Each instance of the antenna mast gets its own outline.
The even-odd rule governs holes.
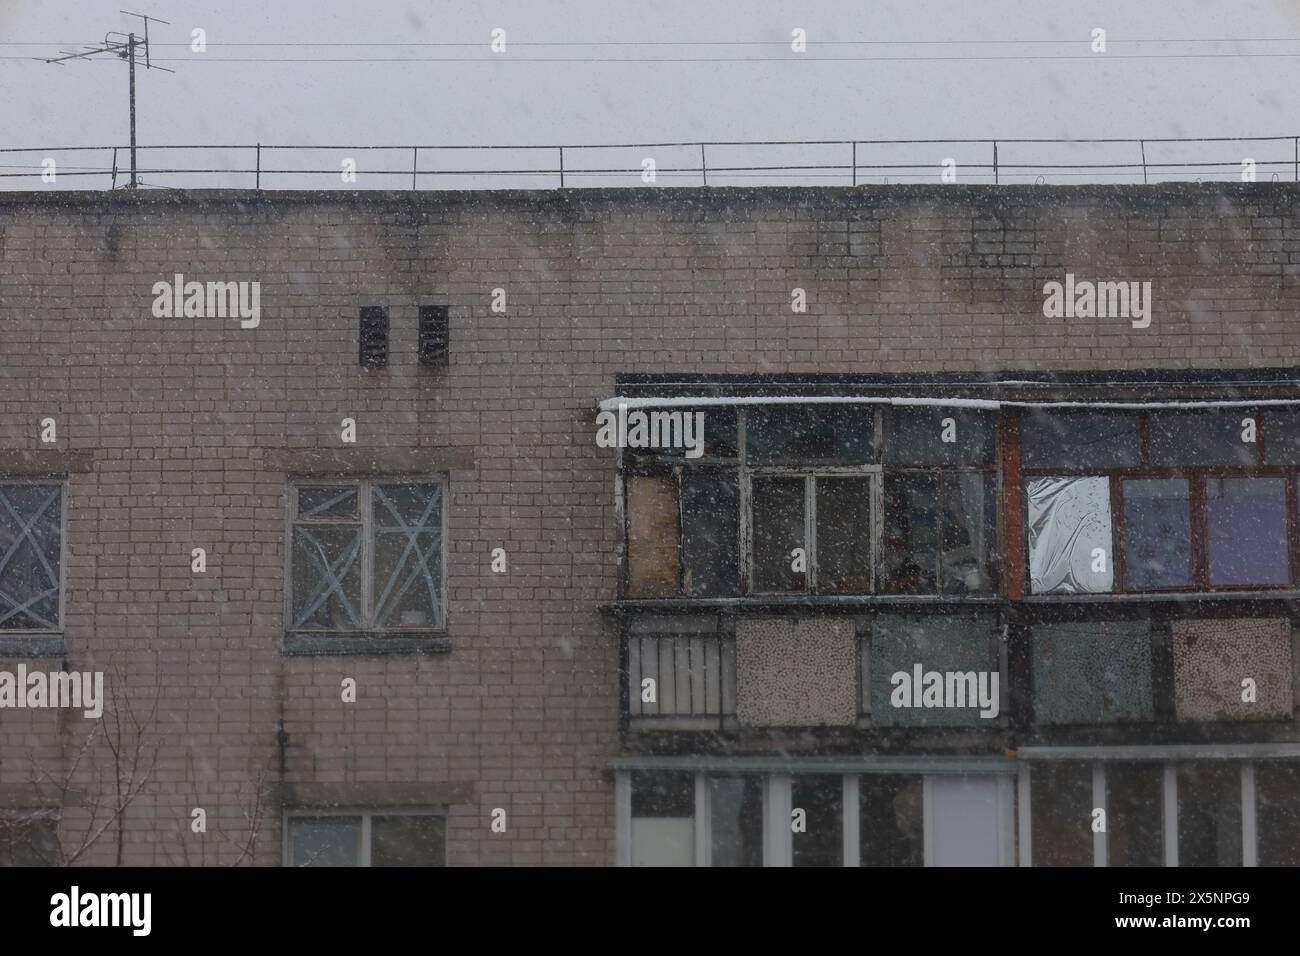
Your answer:
[[[82,52],[60,51],[60,56],[53,58],[45,58],[43,62],[59,64],[76,59],[88,59],[100,54],[112,54],[128,62],[130,149],[130,180],[126,188],[138,188],[136,118],[136,92],[135,71],[138,52],[143,52],[145,69],[156,69],[175,73],[171,69],[151,66],[149,50],[149,21],[170,25],[168,21],[128,11],[122,10],[118,12],[143,19],[144,36],[138,36],[132,32],[125,34],[115,31],[106,34],[103,44],[98,47],[86,47]]]

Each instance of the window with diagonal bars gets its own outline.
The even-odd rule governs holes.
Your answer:
[[[61,579],[63,490],[61,484],[0,482],[0,631],[54,631],[60,628],[60,597]]]
[[[294,484],[291,496],[293,511],[289,631],[316,633],[381,632],[413,632],[443,629],[445,620],[444,525],[444,486],[439,480],[377,481]]]

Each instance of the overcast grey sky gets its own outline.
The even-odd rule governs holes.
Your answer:
[[[671,140],[1251,136],[1300,134],[1300,117],[1286,108],[1300,84],[1300,3],[1296,0],[1108,2],[1069,0],[926,0],[797,2],[709,0],[448,3],[405,0],[267,0],[212,3],[131,0],[127,7],[172,21],[151,31],[155,57],[177,72],[139,75],[140,143],[498,144],[640,142]],[[100,42],[107,31],[137,29],[139,21],[117,12],[122,0],[0,0],[0,94],[4,147],[125,144],[127,69],[113,58],[54,67],[28,58]],[[1091,53],[1090,32],[1098,26],[1107,30],[1107,53]],[[796,26],[807,31],[808,52],[793,54],[789,37]],[[191,30],[206,30],[208,52],[190,52]],[[492,29],[506,30],[506,53],[489,51]],[[1278,144],[1266,158],[1291,154],[1291,144]]]

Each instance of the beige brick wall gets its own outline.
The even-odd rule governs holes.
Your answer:
[[[39,419],[57,419],[60,451],[91,453],[89,469],[69,475],[66,666],[108,670],[111,699],[142,715],[159,750],[146,788],[126,812],[121,856],[125,863],[234,862],[247,832],[253,780],[366,794],[409,784],[450,797],[449,861],[454,864],[607,864],[613,861],[613,797],[606,764],[618,751],[616,639],[597,607],[616,596],[618,527],[613,505],[613,453],[595,449],[591,410],[621,372],[824,372],[1284,366],[1300,364],[1300,330],[1291,313],[1300,289],[1300,224],[1294,187],[1007,188],[423,194],[0,194],[0,472],[22,451],[40,451]],[[358,420],[358,454],[413,450],[459,459],[450,472],[449,654],[291,658],[281,655],[285,449],[337,448],[340,418]],[[13,802],[38,767],[104,788],[113,768],[102,739],[77,763],[88,722],[61,712],[0,714],[0,798]],[[1043,319],[1041,285],[1072,270],[1079,278],[1153,280],[1153,326],[1134,331],[1124,319]],[[261,326],[244,331],[234,319],[153,319],[151,285],[180,271],[187,279],[261,281]],[[450,306],[451,366],[435,371],[415,364],[416,305]],[[389,367],[371,372],[357,368],[357,309],[388,304],[392,323]],[[281,857],[277,809],[256,840],[255,862],[275,866]],[[111,864],[119,852],[114,827],[83,858]],[[206,838],[187,832],[190,808],[208,810]],[[190,547],[208,549],[207,575],[189,572]],[[509,575],[490,573],[490,550],[508,550]],[[508,809],[508,832],[489,832],[491,808]],[[340,702],[341,678],[358,680],[357,703]],[[807,289],[808,313],[790,312],[793,287]],[[507,290],[507,314],[489,311],[494,287]],[[276,727],[288,733],[282,775]]]

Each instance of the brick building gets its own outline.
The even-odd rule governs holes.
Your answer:
[[[1272,864],[1300,862],[1300,730],[1295,722],[1300,446],[1300,335],[1289,314],[1300,300],[1300,203],[1288,185],[1127,187],[905,187],[438,193],[0,193],[0,672],[103,672],[104,716],[0,704],[0,859],[20,863],[594,865],[628,864]],[[703,441],[696,449],[597,446],[599,411],[703,413]],[[1044,285],[1150,281],[1148,325],[1124,313],[1116,285],[1060,318],[1044,316]]]

